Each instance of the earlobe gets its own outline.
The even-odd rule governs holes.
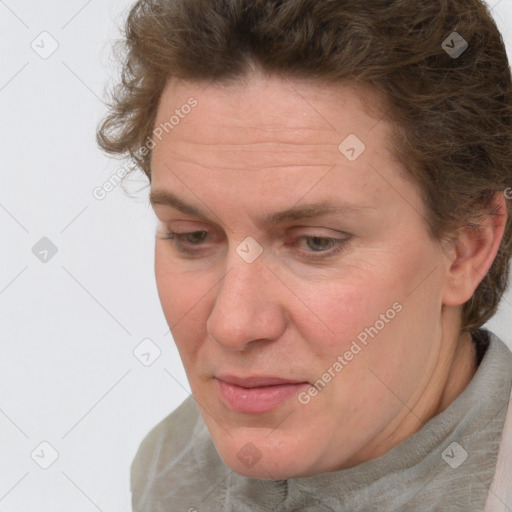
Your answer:
[[[499,249],[507,221],[507,205],[505,196],[498,191],[494,197],[492,211],[480,221],[478,226],[469,226],[462,228],[453,244],[453,260],[448,270],[448,276],[442,302],[447,306],[460,306],[470,299],[491,266]]]

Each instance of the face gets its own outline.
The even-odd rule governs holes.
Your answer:
[[[347,86],[331,86],[253,75],[246,83],[228,86],[169,82],[161,98],[155,127],[167,125],[167,129],[159,130],[152,156],[151,200],[158,219],[155,271],[160,299],[197,403],[221,458],[234,472],[258,478],[283,479],[346,468],[382,454],[421,427],[420,419],[432,412],[439,358],[443,356],[443,289],[446,278],[444,254],[428,235],[420,194],[388,150],[390,126],[363,106],[379,100],[368,91]],[[180,119],[169,124],[172,115]]]

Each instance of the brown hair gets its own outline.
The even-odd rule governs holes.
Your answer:
[[[278,0],[139,0],[131,9],[125,28],[125,55],[121,82],[113,91],[109,113],[98,130],[98,143],[107,152],[130,156],[151,180],[150,152],[139,151],[152,132],[159,100],[166,81],[171,77],[195,81],[228,82],[246,77],[253,63],[266,72],[284,76],[333,82],[358,82],[383,93],[389,109],[385,115],[394,125],[393,140],[396,158],[403,164],[422,191],[432,237],[439,241],[462,227],[478,225],[479,216],[492,213],[494,195],[512,185],[512,90],[510,73],[503,41],[485,5],[478,0]],[[474,332],[494,314],[508,281],[508,265],[512,249],[512,206],[508,200],[508,219],[504,239],[491,268],[463,309],[462,324],[465,331]],[[449,53],[450,48],[461,48],[452,37],[454,31],[469,45],[459,56]]]

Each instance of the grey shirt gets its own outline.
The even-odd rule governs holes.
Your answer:
[[[152,430],[141,443],[131,467],[131,485],[133,512],[242,512],[343,511],[358,512],[405,511],[409,512],[448,511],[483,512],[489,488],[495,472],[497,455],[512,385],[512,353],[500,339],[489,332],[487,349],[480,347],[482,360],[472,381],[447,409],[430,420],[417,432],[380,457],[348,469],[319,474],[308,477],[274,481],[249,478],[234,473],[220,459],[203,420],[191,396]]]

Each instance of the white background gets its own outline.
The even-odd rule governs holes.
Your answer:
[[[93,198],[92,189],[103,184],[124,163],[107,158],[95,147],[95,129],[105,110],[101,101],[106,83],[118,76],[111,60],[110,42],[117,37],[131,0],[8,0],[0,2],[0,98],[1,120],[0,147],[1,171],[0,194],[0,318],[1,340],[0,385],[0,512],[125,512],[130,510],[129,467],[142,437],[189,395],[188,383],[161,310],[154,281],[153,264],[154,218],[146,200],[147,189],[139,174],[128,181],[131,199],[118,186],[102,200]],[[489,327],[511,345],[512,339],[512,296],[509,292]],[[495,0],[493,13],[512,53],[512,0]],[[44,263],[31,250],[43,236],[51,240],[58,252]],[[132,352],[146,338],[152,339],[151,357],[160,356],[147,368]],[[39,466],[52,462],[52,449],[40,442],[48,442],[59,455],[47,470]],[[42,58],[31,46],[44,56],[58,43],[58,48],[49,58]]]

